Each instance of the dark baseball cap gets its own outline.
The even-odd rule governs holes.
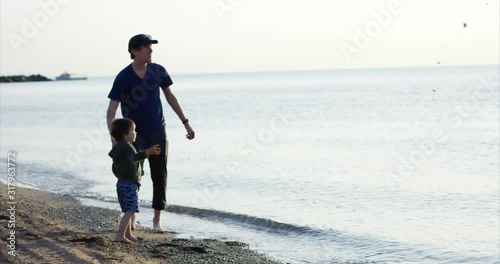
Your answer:
[[[157,44],[158,42],[158,40],[153,40],[150,35],[144,34],[139,34],[134,36],[129,40],[128,49],[129,53],[132,49],[138,49],[143,46],[146,46],[152,44]]]

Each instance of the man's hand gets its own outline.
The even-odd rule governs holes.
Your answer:
[[[112,123],[115,119],[116,112],[120,102],[112,100],[110,100],[106,115],[107,125],[109,132],[111,132],[112,124]],[[113,146],[117,143],[113,137],[111,137],[112,146]]]
[[[156,155],[160,154],[161,150],[161,149],[158,144],[155,145],[147,149],[146,150],[146,155],[148,156],[152,155]]]
[[[185,126],[187,132],[186,137],[187,139],[191,140],[195,138],[195,133],[194,131],[189,124],[190,123],[186,123]]]

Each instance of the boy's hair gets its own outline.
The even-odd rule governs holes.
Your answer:
[[[117,141],[119,141],[123,139],[126,134],[128,134],[129,130],[133,127],[134,123],[133,121],[127,118],[119,118],[121,119],[116,119],[112,122],[111,127],[111,131],[110,133],[113,138]]]

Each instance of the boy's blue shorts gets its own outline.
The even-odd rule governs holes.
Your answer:
[[[130,180],[118,180],[117,185],[116,183],[117,193],[118,199],[123,213],[124,212],[128,212],[130,211],[139,212],[138,197],[138,185],[136,181]]]

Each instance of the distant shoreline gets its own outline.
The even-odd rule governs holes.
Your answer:
[[[31,75],[29,76],[23,75],[2,76],[0,76],[0,83],[20,82],[32,82],[49,81],[53,81],[53,80],[39,74],[35,75]]]

